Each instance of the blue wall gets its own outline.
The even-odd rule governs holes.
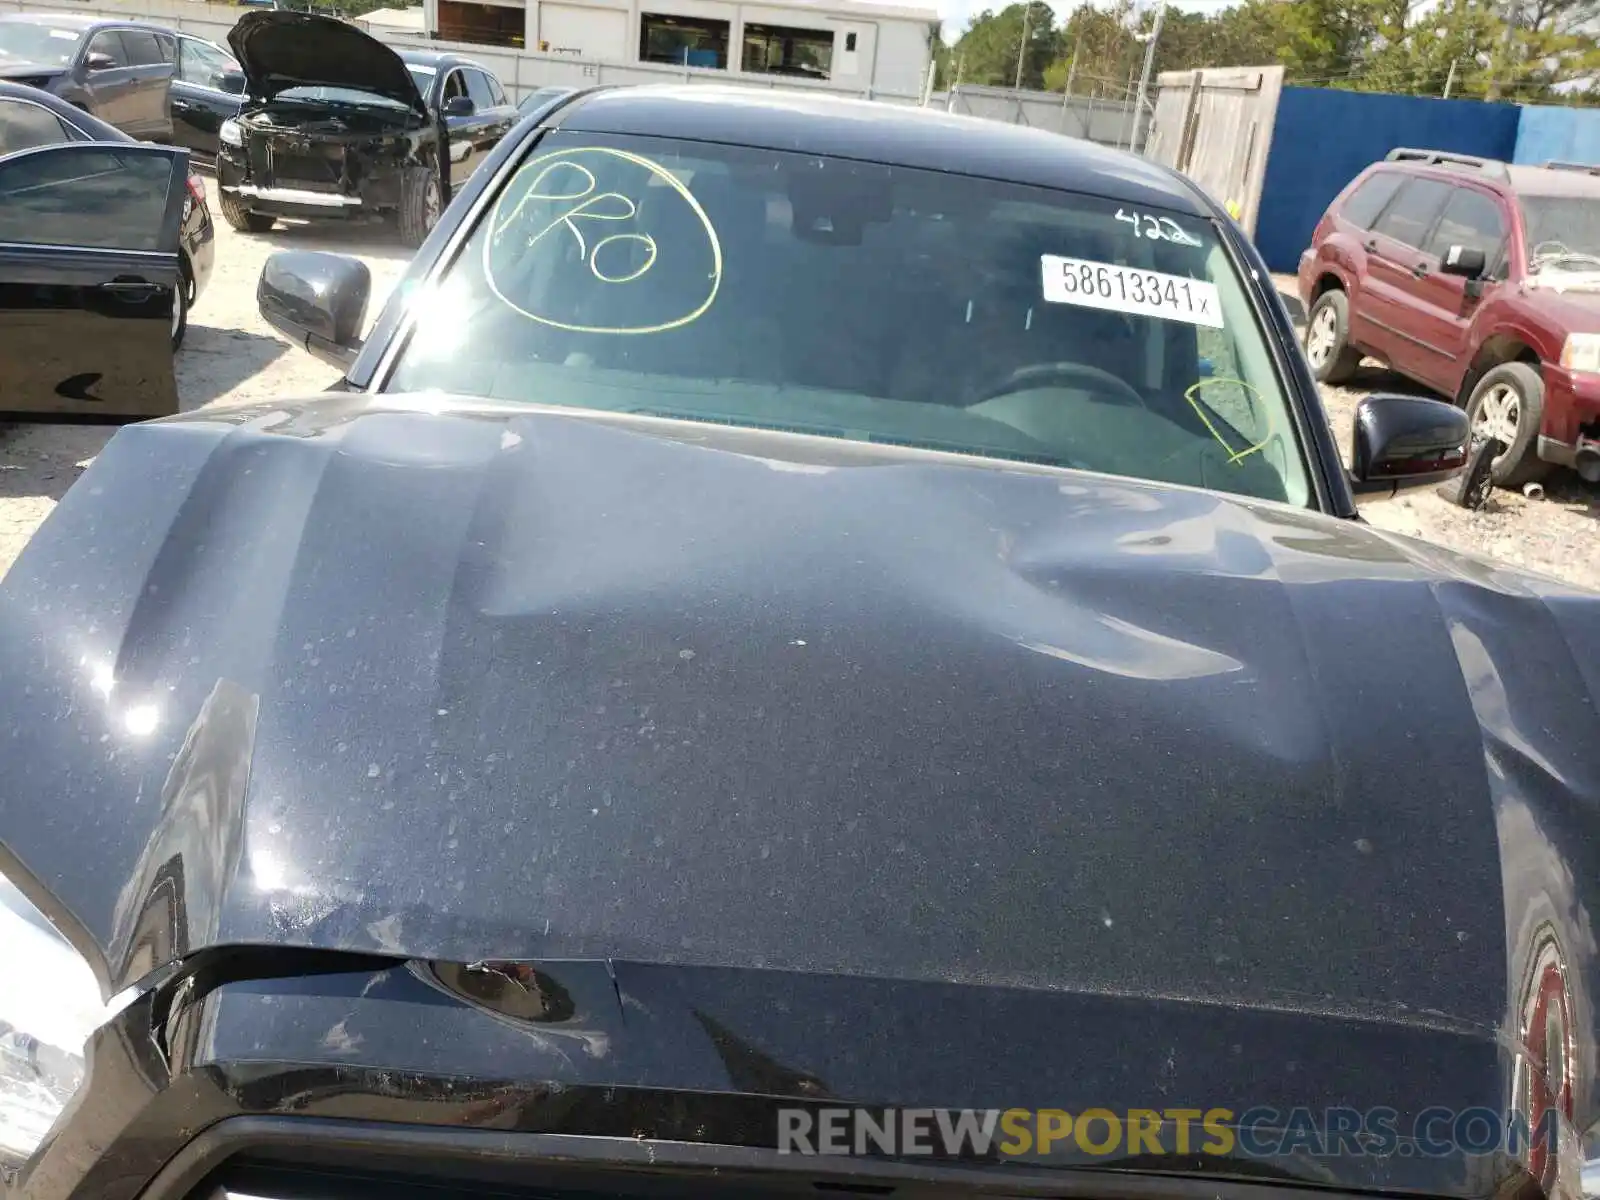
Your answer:
[[[1272,271],[1294,271],[1327,204],[1365,167],[1401,146],[1447,150],[1509,160],[1518,146],[1519,108],[1513,105],[1290,87],[1283,90],[1269,154],[1255,236],[1257,246]]]
[[[1513,161],[1517,163],[1538,165],[1549,161],[1578,162],[1600,165],[1600,110],[1540,106],[1528,106],[1523,108]]]

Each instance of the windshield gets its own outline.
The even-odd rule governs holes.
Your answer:
[[[383,390],[430,391],[749,426],[1102,471],[1305,504],[1310,491],[1289,407],[1254,310],[1212,226],[1191,216],[1136,209],[1100,198],[946,174],[714,144],[555,132],[515,174],[434,292],[419,298],[416,328]]]
[[[76,31],[59,29],[29,21],[0,21],[0,60],[29,63],[52,67],[65,67],[72,61],[80,36]]]
[[[395,99],[356,89],[320,86],[301,86],[285,89],[274,98],[279,101],[299,101],[318,104],[385,107],[407,111],[409,106]]]
[[[1584,273],[1600,271],[1600,188],[1592,196],[1523,196],[1521,200],[1527,239],[1527,250],[1530,273]]]
[[[434,68],[427,66],[407,63],[406,67],[420,95],[426,98],[429,94],[437,72]]]

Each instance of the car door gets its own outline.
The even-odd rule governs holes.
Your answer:
[[[449,70],[440,86],[440,108],[448,137],[447,156],[450,166],[450,180],[452,191],[462,185],[476,167],[474,139],[476,125],[475,114],[461,112],[451,115],[452,102],[470,101],[464,67]]]
[[[1491,191],[1465,183],[1453,187],[1419,260],[1428,267],[1414,279],[1410,291],[1417,336],[1424,353],[1416,378],[1440,391],[1453,394],[1465,369],[1472,322],[1479,308],[1504,276],[1509,218],[1504,202]],[[1482,250],[1487,264],[1486,278],[1472,287],[1464,277],[1444,273],[1439,267],[1452,246]]]
[[[169,35],[146,29],[126,28],[119,31],[128,56],[132,83],[129,100],[132,123],[125,130],[134,136],[150,140],[171,141],[173,133],[170,111],[170,85],[175,67],[175,48]]]
[[[73,142],[26,150],[0,158],[0,412],[10,416],[125,420],[169,414],[178,410],[171,341],[172,306],[180,281],[179,232],[187,174],[187,154],[179,149],[143,144]]]
[[[1364,244],[1367,270],[1365,315],[1371,327],[1372,349],[1400,373],[1422,381],[1431,366],[1431,355],[1422,339],[1418,313],[1417,282],[1428,272],[1437,269],[1437,261],[1430,262],[1425,248],[1434,223],[1450,194],[1451,184],[1422,175],[1409,177],[1366,235]]]
[[[473,128],[474,145],[473,149],[474,169],[488,159],[497,144],[516,122],[516,113],[496,80],[486,72],[472,68],[465,68],[465,74],[469,97],[474,103]]]
[[[240,70],[239,64],[219,47],[196,38],[179,36],[177,72],[172,84],[172,114],[175,142],[209,158],[217,155],[218,135],[222,121],[237,115],[241,96],[227,92],[221,85],[223,76]]]
[[[99,31],[92,35],[85,48],[84,86],[89,98],[89,109],[93,115],[126,132],[132,133],[138,124],[138,106],[135,98],[136,85],[127,49],[118,30],[108,29]]]

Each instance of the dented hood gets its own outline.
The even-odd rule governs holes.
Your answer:
[[[247,98],[265,103],[287,89],[298,87],[332,87],[358,90],[395,100],[425,115],[425,104],[403,60],[389,47],[348,22],[328,16],[282,10],[253,10],[242,15],[229,33],[228,42],[245,73]]]
[[[1506,1014],[1510,865],[1537,883],[1554,857],[1505,834],[1507,805],[1597,798],[1593,725],[1600,615],[1594,598],[1303,511],[1087,474],[999,469],[835,444],[796,458],[808,440],[665,423],[649,428],[550,412],[403,411],[350,395],[298,406],[199,414],[122,429],[55,510],[0,586],[0,696],[7,735],[0,832],[6,858],[96,958],[109,992],[206,945],[265,943],[455,960],[588,958],[1186,997],[1198,1001],[1429,1013],[1494,1030]]]

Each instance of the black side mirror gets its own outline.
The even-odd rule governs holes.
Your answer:
[[[117,64],[113,57],[102,52],[92,52],[87,55],[85,62],[88,72],[96,72],[115,68]]]
[[[447,117],[469,117],[474,115],[475,107],[470,97],[462,96],[455,96],[446,101],[443,108],[443,114]]]
[[[349,256],[319,251],[284,251],[273,254],[264,265],[258,286],[258,308],[263,318],[281,333],[319,359],[345,371],[352,365],[362,346],[361,336],[371,287],[370,271],[364,262]]]
[[[1441,271],[1445,274],[1465,277],[1470,280],[1481,278],[1487,267],[1486,255],[1482,249],[1452,244],[1447,250],[1441,259]]]
[[[213,85],[216,89],[226,93],[239,95],[244,93],[246,81],[246,77],[242,71],[234,70],[226,70],[214,73],[212,80]]]
[[[1412,396],[1380,395],[1361,400],[1356,409],[1353,434],[1351,476],[1352,488],[1357,494],[1394,493],[1401,489],[1442,482],[1459,473],[1466,466],[1471,429],[1465,413],[1448,402]]]

